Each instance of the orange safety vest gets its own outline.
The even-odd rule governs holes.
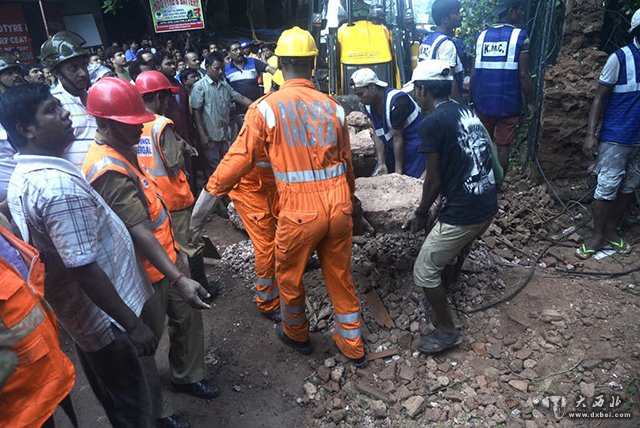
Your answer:
[[[134,166],[122,155],[118,151],[106,144],[99,144],[94,141],[89,148],[83,167],[83,172],[90,184],[108,171],[114,171],[125,175],[132,179],[137,186],[140,199],[145,202],[145,206],[151,223],[154,235],[172,261],[176,262],[176,252],[179,248],[174,238],[170,222],[170,215],[160,195],[156,184]],[[153,283],[157,282],[164,278],[164,274],[157,270],[146,257],[143,257],[145,270],[149,279]]]
[[[0,258],[0,347],[11,349],[17,356],[19,364],[0,389],[0,426],[16,428],[41,426],[54,412],[59,403],[68,395],[74,385],[75,373],[73,365],[60,348],[58,334],[57,320],[49,305],[44,300],[44,266],[40,261],[38,251],[0,226],[0,233],[19,253],[29,268],[29,281],[25,281],[18,271],[4,259]]]
[[[169,211],[177,211],[185,209],[194,204],[194,197],[192,193],[185,173],[181,170],[176,176],[170,176],[167,171],[165,158],[160,145],[160,138],[164,130],[168,125],[173,126],[173,121],[161,115],[155,115],[156,120],[145,123],[138,147],[138,163],[155,182]]]

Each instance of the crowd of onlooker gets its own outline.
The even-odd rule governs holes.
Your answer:
[[[165,51],[172,59],[176,69],[175,77],[182,83],[190,87],[206,72],[205,61],[209,54],[216,52],[224,58],[225,64],[231,63],[230,49],[221,47],[218,43],[208,43],[199,47],[180,47],[169,38],[161,47],[155,47],[150,38],[143,38],[139,44],[137,40],[131,40],[127,43],[121,43],[115,42],[107,48],[100,46],[91,49],[91,54],[89,58],[89,68],[92,83],[106,76],[115,76],[134,80],[143,71],[155,69],[154,57],[158,52]],[[274,44],[250,42],[245,41],[239,44],[245,56],[255,58],[265,62],[273,55]]]
[[[70,363],[57,346],[56,318],[38,303],[45,293],[37,252],[12,234],[18,234],[41,252],[47,277],[47,299],[60,321],[78,346],[79,358],[91,385],[113,426],[147,427],[154,418],[160,427],[183,428],[190,426],[163,404],[153,353],[164,328],[165,316],[169,317],[171,349],[169,357],[174,390],[205,399],[215,398],[221,390],[205,378],[202,318],[196,310],[210,307],[199,298],[212,299],[219,293],[218,281],[207,278],[204,266],[204,242],[193,238],[189,225],[194,197],[221,161],[238,132],[250,104],[285,81],[269,53],[271,47],[233,41],[225,53],[212,43],[203,50],[175,49],[172,41],[156,49],[149,40],[88,50],[76,33],[59,32],[44,42],[36,56],[43,66],[26,66],[18,54],[0,52],[0,223],[0,264],[0,273],[8,278],[0,293],[11,293],[10,306],[0,297],[0,326],[11,332],[0,338],[0,349],[10,348],[20,359],[20,366],[5,373],[0,370],[1,395],[11,394],[12,407],[0,413],[0,426],[54,426],[51,403],[67,402],[74,376]],[[20,185],[22,161],[32,158],[52,174],[31,191]],[[12,215],[10,206],[49,211],[37,224],[17,211]],[[33,146],[19,132],[27,123],[38,128],[40,149]],[[23,361],[21,355],[31,355],[34,344],[56,351],[35,360]],[[51,316],[45,343],[36,317],[44,318],[43,311]],[[115,192],[117,196],[98,193],[87,180],[103,182],[105,192]],[[60,378],[61,382],[36,382],[42,372]],[[53,224],[62,225],[55,234],[36,235],[34,228],[52,231]],[[134,251],[132,240],[139,230],[143,246]],[[62,261],[59,251],[83,258]],[[279,312],[272,310],[264,317],[279,322]],[[268,64],[255,57],[259,53],[270,55]],[[219,211],[227,213],[223,203],[213,204]],[[44,116],[52,119],[53,129],[46,126]],[[76,418],[70,404],[68,412],[71,419]],[[133,211],[141,216],[130,222]],[[14,195],[23,201],[14,206]],[[75,240],[68,246],[63,240]]]
[[[171,39],[167,40],[161,47],[155,47],[151,38],[143,38],[140,42],[133,40],[120,43],[114,42],[108,47],[99,46],[88,49],[90,52],[88,68],[92,84],[103,77],[111,76],[125,78],[132,81],[143,71],[155,70],[154,55],[160,51],[166,51],[173,60],[176,72],[174,77],[189,88],[206,73],[205,60],[210,53],[216,52],[224,58],[225,64],[231,62],[230,49],[213,42],[197,47],[180,46]],[[19,49],[9,52],[23,67],[24,78],[28,82],[44,83],[52,87],[57,84],[57,80],[49,68],[38,62],[31,64],[23,63]],[[258,59],[266,63],[273,55],[274,43],[262,43],[245,41],[240,43],[241,48],[245,56]]]

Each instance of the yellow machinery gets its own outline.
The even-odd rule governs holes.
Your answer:
[[[310,4],[325,13],[316,12],[311,14],[311,31],[321,52],[316,65],[316,77],[321,88],[333,95],[345,95],[352,92],[349,83],[350,77],[357,69],[366,67],[374,70],[380,79],[389,83],[391,87],[400,88],[410,77],[412,66],[412,47],[415,31],[411,0],[374,0],[370,5],[362,0],[342,0],[346,5],[346,15],[340,0],[315,0]]]

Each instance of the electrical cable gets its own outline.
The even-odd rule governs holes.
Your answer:
[[[535,259],[524,280],[521,281],[511,292],[497,300],[482,306],[469,309],[464,309],[459,311],[465,314],[470,314],[487,310],[512,299],[516,296],[528,285],[532,278],[538,263],[544,255],[553,244],[549,243],[543,250]]]

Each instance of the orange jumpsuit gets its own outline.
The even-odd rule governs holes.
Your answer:
[[[279,296],[278,287],[275,280],[275,267],[274,242],[276,230],[277,191],[275,185],[275,180],[268,159],[264,153],[256,162],[255,166],[238,184],[229,194],[251,240],[254,247],[256,282],[256,303],[260,311],[266,313],[276,311],[279,307]],[[212,177],[206,187],[207,192],[212,193]],[[228,168],[230,163],[218,165],[218,168]]]
[[[291,339],[302,342],[309,339],[308,323],[305,313],[305,291],[302,278],[307,263],[313,251],[317,251],[328,290],[335,312],[335,333],[333,337],[340,350],[349,358],[356,359],[365,355],[361,335],[360,306],[351,277],[352,221],[352,197],[355,186],[348,133],[344,110],[335,100],[317,91],[308,79],[290,79],[278,91],[269,94],[252,104],[245,117],[245,123],[233,145],[208,183],[208,190],[219,197],[226,194],[254,167],[262,152],[266,149],[275,177],[279,201],[278,223],[275,238],[276,278],[279,288],[283,331]]]

